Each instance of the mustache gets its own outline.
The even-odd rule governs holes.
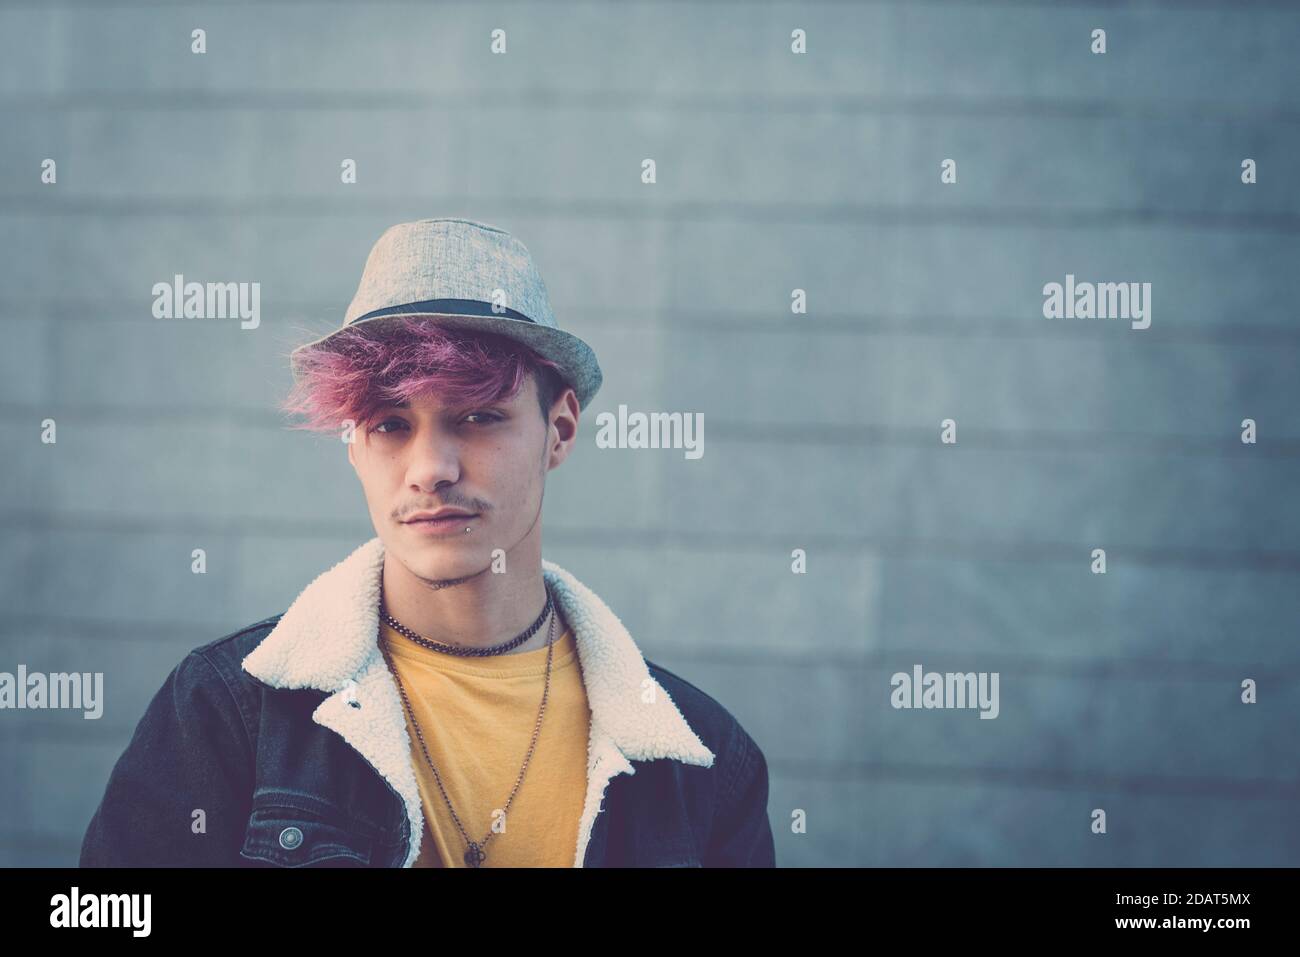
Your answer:
[[[487,511],[488,506],[469,502],[446,501],[446,502],[421,505],[416,505],[395,516],[397,521],[406,521],[408,517],[423,511],[434,512],[441,508],[453,508],[472,513],[482,513]]]

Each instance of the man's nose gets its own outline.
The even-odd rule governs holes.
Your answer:
[[[461,443],[453,436],[439,430],[419,436],[413,446],[408,467],[408,477],[411,483],[429,491],[445,482],[456,483],[460,477]]]

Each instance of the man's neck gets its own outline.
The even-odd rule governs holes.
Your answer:
[[[525,571],[516,564],[508,574],[495,574],[489,569],[467,579],[450,583],[431,582],[417,576],[392,555],[386,554],[382,573],[384,604],[386,612],[405,627],[430,640],[455,646],[484,648],[506,643],[526,630],[534,623],[546,604],[546,592],[539,560]],[[565,624],[556,605],[535,633],[505,654],[521,653],[546,647],[553,619],[555,640],[564,633]]]

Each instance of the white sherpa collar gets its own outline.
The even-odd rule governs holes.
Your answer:
[[[419,854],[424,822],[404,712],[395,684],[377,644],[379,595],[384,556],[383,542],[377,536],[312,581],[298,596],[271,631],[243,661],[245,671],[272,687],[292,689],[312,688],[331,693],[313,712],[313,720],[341,735],[366,758],[404,800],[411,831],[411,845],[404,866],[411,867]],[[708,768],[715,757],[692,730],[663,687],[651,677],[643,657],[623,624],[598,596],[560,566],[543,559],[542,573],[573,632],[591,714],[587,786],[573,867],[580,867],[609,779],[621,773],[635,774],[631,760],[671,759]]]

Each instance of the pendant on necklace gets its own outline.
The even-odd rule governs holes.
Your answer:
[[[464,855],[464,859],[466,866],[475,868],[480,867],[483,860],[485,860],[485,853],[477,843],[471,842],[466,850]]]

